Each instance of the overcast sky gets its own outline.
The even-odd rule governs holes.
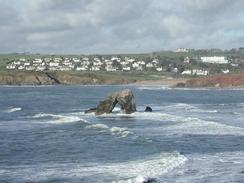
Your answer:
[[[244,46],[244,0],[0,0],[0,52],[22,52],[55,53],[97,53],[101,54],[106,53],[128,53],[149,52],[153,51],[175,49],[180,47],[193,48],[220,48],[225,49]]]

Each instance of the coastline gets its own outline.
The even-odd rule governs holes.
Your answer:
[[[186,82],[188,80],[183,78],[175,78],[163,75],[156,76],[150,73],[125,73],[95,72],[91,73],[81,72],[42,72],[20,71],[16,72],[12,71],[13,72],[2,71],[4,72],[0,72],[0,84],[1,86],[5,85],[10,86],[40,86],[63,85],[140,85],[138,86],[147,85],[157,85],[170,86],[170,87],[174,86],[178,83]]]
[[[145,85],[148,86],[164,86],[173,87],[177,85],[179,83],[184,83],[189,79],[181,78],[167,78],[169,79],[165,78],[167,79],[151,80],[147,80],[137,81],[133,83],[128,84],[130,85],[145,86]]]
[[[244,73],[232,74],[225,74],[213,75],[205,77],[191,78],[186,78],[177,76],[173,77],[168,75],[158,75],[155,78],[155,74],[149,73],[123,73],[97,72],[92,72],[94,73],[86,72],[26,72],[23,71],[15,72],[0,71],[0,86],[51,86],[56,85],[65,86],[63,85],[71,86],[80,85],[87,86],[116,85],[122,85],[145,86],[163,86],[173,88],[181,88],[192,89],[197,88],[220,89],[240,89],[244,88]]]

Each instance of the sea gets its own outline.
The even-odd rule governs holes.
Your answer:
[[[54,183],[58,182],[71,183],[152,183],[156,182],[169,183],[244,183],[244,89],[209,89],[205,88],[197,89],[174,89],[163,86],[105,86],[42,86],[38,87],[26,86],[0,86],[0,183]],[[120,107],[116,106],[113,113],[97,116],[93,114],[85,114],[84,110],[94,107],[110,93],[125,89],[131,89],[136,99],[137,107],[137,112],[130,114],[124,114],[120,112]],[[150,106],[154,112],[144,112],[145,107]]]

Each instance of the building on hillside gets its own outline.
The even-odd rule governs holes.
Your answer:
[[[192,75],[192,71],[190,70],[185,70],[180,74],[185,75]]]
[[[184,53],[189,52],[189,49],[185,48],[179,48],[175,50],[172,52],[180,53],[180,52]]]
[[[221,73],[228,74],[230,72],[229,69],[225,69],[221,70],[223,72]]]
[[[192,71],[192,75],[205,76],[207,76],[209,73],[209,71],[200,69],[193,69]]]
[[[123,67],[122,70],[125,71],[130,71],[131,69],[129,66],[127,67]]]
[[[163,69],[162,67],[158,67],[157,66],[156,71],[160,72],[164,70]]]
[[[210,57],[201,57],[201,61],[205,63],[218,64],[227,64],[230,62],[223,56],[214,56]]]
[[[190,61],[189,57],[187,57],[184,59],[184,63],[190,63]]]

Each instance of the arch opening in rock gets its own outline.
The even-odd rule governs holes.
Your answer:
[[[100,102],[96,108],[92,108],[92,110],[88,110],[84,112],[88,113],[91,112],[95,112],[96,115],[99,115],[107,113],[112,113],[116,105],[120,106],[121,112],[128,114],[130,114],[134,112],[136,112],[136,105],[134,96],[132,92],[132,91],[127,89],[119,92],[116,92],[110,95],[104,100]]]

